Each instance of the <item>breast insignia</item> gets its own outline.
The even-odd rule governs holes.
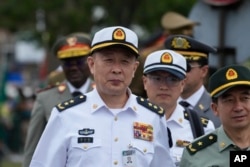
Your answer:
[[[217,141],[217,135],[211,133],[211,134],[206,135],[203,137],[199,139],[198,139],[191,143],[186,147],[188,152],[192,155],[193,155],[197,152],[210,145]]]
[[[149,109],[162,117],[163,116],[165,112],[163,108],[158,106],[159,105],[156,105],[152,103],[146,99],[141,97],[137,97],[137,100],[138,104],[139,104]]]
[[[189,145],[191,143],[189,141],[183,140],[178,139],[177,141],[176,139],[176,146],[181,147],[185,147]]]
[[[86,101],[86,99],[87,97],[83,95],[79,96],[78,96],[70,99],[64,102],[57,104],[56,107],[57,108],[59,112],[63,112],[62,111],[76,105]]]

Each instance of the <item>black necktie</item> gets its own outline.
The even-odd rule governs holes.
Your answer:
[[[82,93],[78,91],[74,91],[72,94],[73,98],[74,97],[81,95],[82,95]]]
[[[189,107],[191,105],[187,102],[185,101],[181,101],[178,103],[184,107]]]

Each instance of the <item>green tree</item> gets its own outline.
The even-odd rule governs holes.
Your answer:
[[[169,0],[165,1],[159,0],[151,1],[153,0],[115,0],[117,1],[109,0],[35,0],[26,0],[20,1],[16,0],[0,1],[0,20],[1,18],[0,26],[14,32],[25,30],[36,31],[37,18],[36,17],[37,11],[42,9],[45,13],[46,33],[43,32],[50,45],[56,37],[77,31],[84,31],[89,32],[94,25],[98,26],[98,24],[107,26],[112,25],[130,26],[132,23],[142,25],[146,30],[153,31],[160,26],[160,18],[166,11],[173,10],[183,14],[183,15],[187,15],[196,0],[191,0],[187,1],[181,0]],[[97,22],[94,22],[92,18],[92,11],[94,6],[102,6],[106,11],[105,17]]]

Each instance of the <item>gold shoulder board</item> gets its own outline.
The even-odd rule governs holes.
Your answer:
[[[137,97],[137,100],[138,104],[139,104],[143,106],[157,114],[161,116],[161,117],[163,116],[165,112],[163,108],[158,106],[159,105],[156,105],[152,103],[146,99],[141,97]]]

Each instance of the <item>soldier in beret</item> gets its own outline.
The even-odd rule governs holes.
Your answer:
[[[64,81],[58,85],[50,85],[46,88],[40,91],[37,95],[36,100],[33,107],[30,121],[27,134],[24,151],[24,156],[23,167],[28,167],[38,142],[43,132],[49,118],[51,114],[52,109],[55,105],[72,97],[80,93],[83,94],[91,90],[93,86],[93,82],[91,76],[86,60],[90,53],[90,49],[91,41],[90,37],[84,33],[75,33],[58,39],[53,47],[53,56],[55,56],[60,60],[63,73],[65,77]]]
[[[207,135],[201,137],[197,139],[186,147],[183,153],[180,166],[183,167],[196,167],[200,166],[229,167],[230,157],[230,151],[250,151],[250,81],[250,71],[247,67],[239,65],[229,65],[218,70],[210,77],[208,86],[210,94],[212,98],[212,102],[211,106],[215,114],[220,118],[222,126],[221,126],[211,133]]]
[[[160,107],[151,103],[146,99],[133,95],[128,87],[133,77],[138,65],[137,57],[139,56],[138,51],[138,38],[136,34],[128,28],[120,26],[114,26],[101,29],[94,35],[91,46],[91,55],[87,60],[90,70],[93,75],[96,86],[94,90],[85,94],[58,104],[54,109],[44,132],[39,142],[31,162],[30,167],[35,167],[39,166],[48,167],[98,167],[102,166],[131,167],[173,167],[174,165],[169,153],[168,136],[165,123],[161,119],[164,114],[164,110]]]
[[[170,35],[165,42],[165,48],[173,50],[179,53],[185,57],[191,68],[191,70],[187,73],[185,81],[185,85],[183,91],[180,96],[179,101],[181,101],[183,105],[197,111],[199,115],[213,121],[216,128],[220,126],[220,122],[219,118],[215,116],[210,106],[211,102],[211,98],[205,87],[205,83],[209,72],[208,57],[210,53],[215,53],[217,50],[210,46],[196,40],[191,37],[183,35]]]

